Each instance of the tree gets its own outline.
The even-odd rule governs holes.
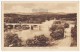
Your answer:
[[[6,34],[4,38],[4,46],[6,47],[10,47],[8,46],[13,47],[20,47],[21,45],[22,40],[19,38],[17,34]]]
[[[44,46],[48,46],[49,44],[48,40],[49,42],[49,38],[48,38],[43,35],[38,35],[40,36],[34,36],[34,38],[30,39],[29,38],[26,42],[27,46],[32,46],[30,47],[34,46],[38,46],[39,47]]]

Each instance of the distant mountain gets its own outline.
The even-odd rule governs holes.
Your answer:
[[[18,12],[16,13],[6,13],[4,14],[9,14],[13,15],[11,14],[15,15],[17,14],[24,15],[65,15],[69,13],[60,12],[58,13],[46,12],[41,12],[29,13],[24,13]]]
[[[18,14],[29,15],[39,15],[46,14],[50,14],[61,15],[65,15],[69,13],[60,12],[58,13],[46,12],[40,12],[28,13],[22,13],[18,12],[20,13],[15,13]]]
[[[27,15],[31,16],[35,15],[36,16],[40,16],[38,15],[45,16],[50,16],[54,17],[59,16],[64,16],[62,17],[67,16],[73,16],[73,17],[77,16],[77,13],[68,13],[60,12],[56,13],[48,12],[41,12],[29,13],[23,13],[17,12],[19,13],[4,13],[4,16],[7,17],[14,17],[25,16],[29,16]]]

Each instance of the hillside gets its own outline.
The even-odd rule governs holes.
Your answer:
[[[41,23],[46,20],[51,20],[55,18],[58,19],[71,20],[76,20],[77,16],[77,13],[56,13],[42,12],[37,12],[35,13],[5,13],[4,16],[4,22],[11,23],[17,23],[21,22],[22,23]]]

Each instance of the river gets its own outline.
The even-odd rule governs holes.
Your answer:
[[[25,42],[27,39],[32,38],[36,35],[36,36],[44,34],[46,37],[50,37],[50,31],[49,30],[51,26],[55,20],[49,20],[51,21],[46,21],[42,23],[41,28],[41,30],[40,31],[28,30],[24,30],[16,32],[14,33],[18,34],[19,39],[20,38]],[[66,28],[65,30],[65,34],[64,32],[65,37],[63,39],[57,40],[53,43],[57,44],[54,46],[62,47],[66,46],[64,47],[70,47],[72,41],[71,34],[71,27],[75,26],[73,24],[69,24],[69,28]]]

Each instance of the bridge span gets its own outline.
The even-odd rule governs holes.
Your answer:
[[[6,23],[3,25],[8,26],[10,26],[7,28],[10,28],[11,25],[13,30],[15,28],[17,27],[18,29],[19,27],[22,28],[29,28],[31,30],[35,29],[40,30],[42,24],[33,24],[21,23]]]

